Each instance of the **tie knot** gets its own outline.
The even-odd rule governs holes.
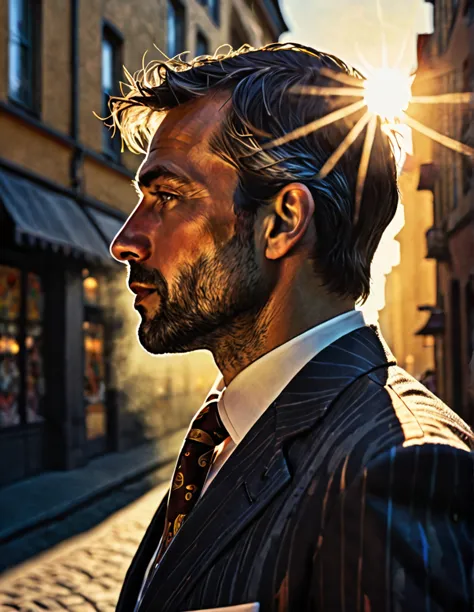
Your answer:
[[[204,406],[195,418],[188,434],[187,439],[196,441],[212,447],[216,446],[222,443],[229,435],[219,416],[218,409],[218,401],[211,401]]]

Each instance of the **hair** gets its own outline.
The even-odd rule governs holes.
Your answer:
[[[328,291],[357,300],[366,301],[370,288],[370,265],[381,236],[396,212],[398,197],[396,165],[390,141],[382,129],[378,118],[359,211],[355,211],[357,178],[365,137],[364,129],[326,177],[317,176],[324,164],[364,113],[365,109],[275,146],[271,142],[358,99],[344,95],[296,95],[289,90],[295,86],[335,87],[361,85],[363,76],[336,57],[302,45],[274,43],[258,49],[245,45],[238,50],[196,57],[189,63],[178,57],[164,61],[155,60],[133,75],[124,70],[130,84],[121,84],[122,97],[112,97],[109,102],[114,129],[120,129],[122,140],[133,153],[145,153],[156,130],[168,110],[217,90],[228,90],[230,105],[220,128],[210,141],[211,150],[234,166],[238,174],[238,184],[234,197],[234,212],[239,217],[253,219],[258,209],[271,201],[286,184],[297,182],[306,185],[315,200],[314,220],[316,239],[311,258],[315,272]],[[124,95],[123,85],[130,88]]]

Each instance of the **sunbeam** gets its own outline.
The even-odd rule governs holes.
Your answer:
[[[457,152],[470,156],[474,156],[474,149],[465,144],[442,134],[433,129],[426,126],[405,113],[403,113],[402,117],[405,123],[410,127],[427,136],[440,144]]]
[[[448,105],[456,105],[459,110],[474,102],[474,92],[453,92],[434,95],[412,95],[412,85],[415,78],[417,86],[446,76],[451,68],[445,65],[434,68],[426,65],[420,66],[421,75],[411,69],[413,48],[409,47],[416,25],[417,17],[423,18],[419,2],[414,2],[407,8],[405,22],[413,23],[413,28],[400,26],[384,14],[381,0],[371,0],[376,4],[377,36],[382,36],[378,41],[381,48],[378,57],[378,65],[371,64],[363,55],[357,41],[352,43],[359,59],[358,70],[351,74],[328,67],[321,68],[318,75],[328,80],[306,78],[304,85],[295,85],[287,90],[290,94],[319,96],[339,100],[344,107],[299,127],[288,134],[267,143],[263,148],[267,149],[307,135],[348,115],[363,108],[362,115],[351,129],[347,128],[328,155],[321,168],[315,168],[318,180],[323,180],[337,170],[339,163],[344,163],[350,152],[357,148],[356,156],[360,158],[353,200],[353,222],[357,224],[370,176],[371,165],[376,163],[374,145],[380,129],[390,145],[396,164],[397,174],[401,174],[408,156],[413,155],[412,144],[412,132],[421,134],[442,146],[464,155],[474,157],[473,143],[465,144],[424,125],[425,118],[417,113]],[[378,270],[383,269],[383,275],[388,274],[399,256],[399,246],[394,237],[405,223],[399,215],[397,229],[381,248],[383,263]],[[383,284],[373,283],[371,291],[376,294],[372,301],[380,309],[385,302]],[[401,201],[398,210],[404,211]]]
[[[358,220],[363,191],[365,184],[365,180],[367,173],[373,143],[375,135],[375,131],[377,123],[377,117],[374,113],[371,117],[367,130],[360,161],[357,179],[355,200],[354,221],[354,225],[356,225]]]
[[[349,96],[362,97],[365,95],[363,90],[361,88],[339,87],[328,87],[305,85],[296,85],[288,89],[290,93],[311,95],[344,96]]]
[[[420,96],[411,96],[411,85],[416,75],[408,75],[394,68],[376,69],[371,67],[369,77],[363,80],[344,74],[338,74],[327,68],[321,69],[321,74],[346,85],[345,87],[330,87],[306,85],[294,86],[288,91],[293,94],[331,96],[364,97],[360,101],[337,110],[264,145],[264,149],[280,145],[297,138],[305,136],[309,133],[349,115],[366,106],[369,111],[354,126],[323,166],[318,175],[321,179],[329,174],[343,155],[348,150],[369,120],[372,115],[378,115],[382,120],[382,127],[390,138],[389,131],[397,131],[396,126],[402,123],[433,139],[438,143],[462,154],[472,156],[474,151],[471,147],[426,126],[404,112],[411,104],[471,104],[474,98],[474,92],[462,92]],[[364,147],[369,146],[374,141],[370,137],[374,125],[370,123]],[[363,186],[359,186],[360,198],[362,193]],[[359,177],[366,177],[367,169]],[[392,141],[400,145],[399,141],[392,138]],[[367,160],[371,156],[366,154]]]
[[[367,112],[360,118],[337,148],[331,155],[325,163],[318,174],[318,178],[321,179],[325,178],[333,169],[339,160],[350,147],[362,131],[372,116],[371,112]]]
[[[455,93],[449,93],[436,95],[416,96],[411,96],[410,104],[468,104],[474,101],[474,92],[457,92]]]
[[[320,70],[320,74],[323,76],[350,86],[364,88],[364,81],[360,78],[346,74],[342,73],[338,73],[334,71],[327,67],[322,67]]]
[[[387,42],[386,37],[385,26],[380,0],[376,0],[376,12],[379,23],[382,40],[382,68],[385,69],[388,67],[388,63]]]
[[[392,66],[396,69],[400,69],[400,67],[403,61],[404,55],[405,55],[409,39],[409,33],[408,33],[404,36],[402,44],[400,46],[399,52],[397,58]]]
[[[366,104],[364,100],[360,100],[360,101],[345,107],[339,109],[292,131],[279,138],[275,139],[268,143],[261,145],[264,150],[278,146],[279,146],[297,138],[303,137],[310,133],[319,129],[336,121],[352,114],[363,108]]]

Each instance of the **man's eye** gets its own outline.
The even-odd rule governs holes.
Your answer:
[[[150,192],[150,196],[151,195],[160,199],[164,204],[172,201],[180,198],[175,194],[168,192],[160,190],[154,192]]]

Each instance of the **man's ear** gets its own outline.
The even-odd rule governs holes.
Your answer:
[[[266,243],[265,256],[270,259],[278,259],[284,256],[291,250],[305,245],[314,226],[313,221],[315,206],[314,200],[310,191],[303,183],[292,183],[282,188],[273,201],[265,219],[265,237]]]

